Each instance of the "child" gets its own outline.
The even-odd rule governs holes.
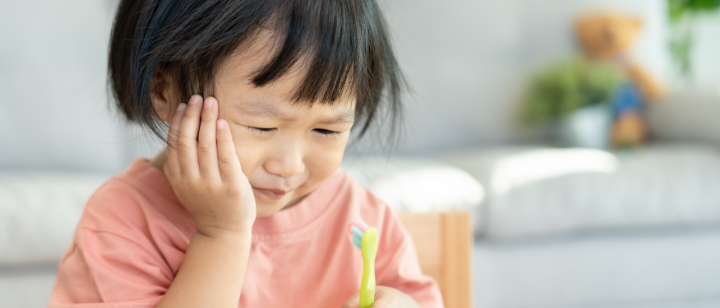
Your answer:
[[[126,170],[102,185],[88,201],[71,245],[62,259],[49,307],[357,307],[362,264],[360,253],[347,238],[345,227],[359,217],[378,229],[380,236],[376,264],[377,288],[374,307],[443,307],[437,284],[421,273],[412,240],[388,207],[338,169],[353,125],[363,133],[374,124],[382,97],[387,97],[389,111],[399,111],[400,76],[378,5],[372,0],[125,0],[120,3],[112,33],[109,58],[111,85],[119,108],[129,120],[141,123],[160,136],[164,122],[170,122],[166,148],[153,159],[137,158]]]

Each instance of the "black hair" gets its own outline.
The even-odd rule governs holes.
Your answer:
[[[345,93],[352,93],[356,99],[355,111],[359,129],[358,137],[362,137],[380,114],[380,107],[386,107],[391,125],[391,135],[396,134],[402,111],[400,97],[404,84],[391,44],[384,18],[375,0],[122,0],[119,5],[111,35],[109,55],[109,79],[116,105],[128,120],[146,126],[157,136],[162,139],[161,127],[168,127],[157,116],[150,98],[150,83],[157,69],[167,73],[177,85],[183,102],[187,102],[192,94],[212,95],[212,86],[216,72],[241,43],[250,39],[263,26],[270,23],[279,37],[274,57],[252,76],[252,82],[259,87],[269,84],[286,74],[301,58],[308,59],[308,73],[295,93],[294,100],[311,104],[317,101],[331,104]]]

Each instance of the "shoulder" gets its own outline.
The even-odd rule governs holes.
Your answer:
[[[143,195],[131,185],[116,176],[99,187],[87,202],[82,216],[75,230],[72,243],[60,261],[57,272],[58,278],[50,300],[50,307],[70,307],[77,303],[96,303],[91,307],[105,307],[101,302],[128,302],[138,303],[137,307],[149,307],[156,304],[156,295],[165,292],[181,262],[183,254],[176,248],[168,248],[169,238],[160,226],[150,220]],[[140,305],[146,301],[148,305]]]
[[[73,243],[81,254],[103,256],[109,251],[126,251],[129,255],[139,251],[148,251],[154,244],[155,240],[152,235],[150,226],[154,224],[149,216],[146,203],[139,191],[115,176],[98,188],[88,200],[82,215],[76,227],[73,237]],[[85,261],[93,263],[92,260]]]
[[[116,225],[107,223],[113,222],[133,224],[143,215],[143,205],[144,201],[141,193],[127,182],[116,176],[107,181],[96,190],[87,201],[83,214],[77,227],[85,227],[98,230],[107,229]]]
[[[177,199],[168,183],[164,183],[158,174],[150,174],[150,178],[137,159],[127,170],[108,180],[95,191],[88,200],[77,227],[78,230],[82,228],[125,235],[136,233],[150,235],[152,226],[157,229],[170,225],[187,225],[191,220]]]
[[[368,189],[353,179],[351,175],[341,170],[332,176],[337,183],[335,188],[351,220],[360,218],[365,221],[368,225],[376,228],[380,235],[381,239],[386,239],[386,242],[397,244],[406,240],[408,236],[399,219],[387,203],[375,195]]]
[[[88,200],[74,233],[71,250],[76,249],[83,255],[92,255],[98,258],[104,258],[110,254],[112,258],[151,258],[156,265],[166,263],[173,267],[179,266],[194,229],[191,217],[187,217],[184,212],[176,210],[183,205],[173,203],[167,196],[148,187],[151,184],[140,177],[133,177],[124,172],[106,182],[96,190]],[[113,254],[121,250],[122,254]]]
[[[386,215],[393,214],[387,203],[376,196],[368,189],[359,183],[349,174],[339,169],[327,180],[329,185],[325,190],[334,192],[333,198],[338,199],[332,201],[340,201],[348,209],[353,211],[357,215],[368,223],[383,220]]]

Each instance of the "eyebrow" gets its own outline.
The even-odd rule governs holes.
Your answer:
[[[246,103],[236,104],[234,106],[237,110],[243,114],[258,117],[277,118],[281,118],[289,120],[294,120],[294,118],[287,116],[272,104],[264,103],[260,101],[251,101]]]
[[[344,123],[342,124],[350,124],[354,123],[354,111],[350,109],[347,109],[340,113],[339,113],[333,117],[328,119],[324,119],[318,122],[318,124],[325,124],[327,125]]]
[[[243,104],[235,104],[235,109],[243,114],[256,117],[271,118],[279,118],[285,121],[293,121],[297,118],[288,115],[272,104],[263,103],[262,101],[253,101]],[[354,116],[355,118],[354,109],[346,108],[330,117],[320,120],[317,124],[325,124],[327,125],[332,124],[347,123],[349,124],[354,123]]]

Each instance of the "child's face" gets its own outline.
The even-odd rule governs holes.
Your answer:
[[[290,72],[273,83],[259,88],[252,84],[249,77],[268,60],[270,55],[269,44],[252,44],[251,48],[232,56],[217,73],[215,96],[219,103],[219,117],[228,121],[242,169],[253,188],[259,217],[265,217],[275,213],[287,206],[291,206],[313,190],[339,167],[354,119],[354,98],[347,97],[329,105],[317,102],[310,107],[302,104],[294,104],[291,99],[296,89],[301,83],[305,70],[301,69]]]

